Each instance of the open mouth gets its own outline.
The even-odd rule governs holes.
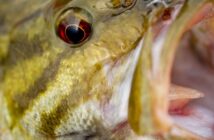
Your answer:
[[[213,40],[214,34],[213,6],[207,4],[200,8],[196,16],[194,16],[187,26],[181,37],[179,40],[174,62],[170,72],[170,82],[174,85],[176,85],[175,88],[170,89],[169,98],[168,114],[172,120],[172,128],[170,132],[173,136],[167,137],[173,139],[206,139],[210,140],[214,138],[214,121],[213,102],[214,96],[213,92],[214,78],[213,60],[214,52],[214,44]],[[160,40],[165,36],[167,36],[166,30],[172,23],[181,7],[177,6],[166,10],[165,13],[159,21],[158,25],[155,25],[151,30],[155,33],[153,43],[153,48],[160,46],[162,42]],[[133,133],[133,131],[139,130],[141,128],[134,128],[135,126],[128,121],[124,120],[119,123],[113,128],[112,132],[115,138],[121,137],[126,139],[129,132],[130,138],[146,138],[146,134],[142,137]],[[160,49],[153,49],[153,53],[158,54],[153,59],[153,63],[158,64],[158,58],[159,53]],[[151,138],[158,138],[156,139],[166,138],[159,131]],[[162,123],[168,123],[167,117],[164,121],[162,117]],[[148,138],[152,135],[148,134]],[[175,95],[172,94],[174,91]]]
[[[191,57],[189,53],[189,48],[181,48],[178,52],[174,65],[172,75],[172,82],[177,85],[182,85],[177,87],[176,86],[177,91],[171,91],[171,93],[175,92],[179,92],[180,96],[178,95],[173,96],[172,94],[168,112],[170,116],[174,123],[175,127],[171,130],[174,135],[181,135],[184,137],[190,137],[194,139],[206,139],[210,140],[214,138],[214,115],[213,108],[212,104],[213,104],[212,100],[214,99],[212,82],[213,84],[213,78],[209,84],[210,80],[209,73],[201,73],[200,68],[195,68],[194,65],[198,65],[193,63],[190,65],[189,63],[182,60],[184,54],[189,56],[187,57]],[[113,137],[119,138],[117,137],[125,138],[128,134],[132,138],[140,138],[138,139],[150,138],[150,136],[138,136],[133,133],[127,120],[124,120],[115,126],[112,130]],[[199,82],[202,83],[198,85],[197,81],[200,80],[200,76],[208,77]],[[192,74],[192,68],[200,73]],[[151,136],[159,139],[163,137],[158,135]],[[193,59],[197,62],[197,57]],[[180,65],[184,66],[180,68]],[[206,82],[207,84],[201,84]],[[173,90],[175,89],[170,89]]]

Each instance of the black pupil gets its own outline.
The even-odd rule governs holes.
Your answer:
[[[74,25],[71,25],[67,27],[66,31],[66,35],[71,42],[75,44],[77,44],[81,42],[82,41],[83,41],[85,35],[84,31],[80,28]]]

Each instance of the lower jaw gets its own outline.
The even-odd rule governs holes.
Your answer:
[[[183,132],[182,132],[180,136],[178,137],[186,137],[182,135],[188,135],[197,139],[206,139],[210,140],[214,138],[214,119],[213,121],[214,114],[213,112],[203,107],[193,105],[189,105],[181,109],[175,111],[169,111],[169,113],[174,123],[174,127],[172,127],[173,130],[170,130],[169,134],[170,133],[176,129],[178,128],[183,131],[186,132],[183,134]],[[143,138],[150,137],[155,138],[161,136],[159,135],[153,135],[139,136],[134,133],[131,129],[127,120],[123,120],[125,121],[121,122],[114,127],[111,131],[112,135],[116,138],[123,138],[127,137],[143,139]],[[181,132],[178,132],[178,136],[179,134]],[[170,134],[168,135],[172,135],[174,134]]]

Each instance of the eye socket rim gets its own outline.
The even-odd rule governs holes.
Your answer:
[[[65,9],[60,11],[58,15],[55,20],[55,34],[59,40],[60,40],[65,43],[65,44],[70,46],[72,48],[77,48],[87,42],[92,37],[93,33],[93,17],[89,11],[84,9],[85,8],[77,7],[68,7]],[[67,36],[66,33],[67,28],[72,25],[76,26],[84,32],[84,36],[82,40],[78,43],[76,43],[76,44],[71,41],[70,40]],[[74,21],[70,23],[69,22],[65,23],[67,22],[62,23],[64,22],[62,21],[66,21],[66,16],[69,16],[69,14],[66,12],[70,12],[68,11],[73,11],[73,15],[71,14],[70,13],[70,19],[72,19],[73,17]],[[75,10],[80,11],[81,11],[81,14],[86,14],[83,16],[87,17],[87,20],[80,18],[79,17],[75,15]],[[60,34],[59,27],[61,25],[65,25],[63,24],[68,24],[64,27],[63,33],[65,38],[63,39]],[[89,28],[86,30],[89,30],[88,34],[82,26],[79,26],[81,22],[83,22],[88,25]],[[79,22],[79,23],[77,22],[78,20]]]

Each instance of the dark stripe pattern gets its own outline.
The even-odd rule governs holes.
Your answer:
[[[60,119],[65,115],[66,115],[67,112],[69,108],[68,101],[66,98],[61,101],[61,102],[52,112],[48,113],[42,113],[41,116],[41,121],[42,121],[41,125],[39,129],[42,134],[43,132],[43,134],[48,136],[51,137],[55,136],[55,132],[54,134],[55,129],[60,123]]]
[[[41,120],[40,118],[41,124],[39,130],[44,134],[51,137],[52,136],[56,136],[55,129],[60,125],[61,125],[62,120],[64,120],[66,121],[68,115],[72,115],[67,112],[69,112],[78,108],[78,106],[82,105],[94,96],[96,96],[99,94],[94,93],[90,97],[88,94],[92,89],[93,88],[91,85],[91,80],[93,80],[95,74],[97,74],[100,69],[101,71],[101,67],[96,65],[92,66],[94,67],[91,67],[89,71],[88,70],[89,75],[86,76],[84,72],[84,74],[79,76],[82,80],[83,79],[87,80],[87,87],[82,92],[82,89],[78,89],[80,85],[80,83],[74,83],[76,84],[72,86],[71,90],[68,95],[64,95],[61,100],[54,109],[53,107],[52,110],[53,111],[48,111],[41,114]],[[100,77],[102,77],[101,74]],[[88,76],[90,77],[86,78]]]
[[[41,93],[46,90],[47,84],[55,78],[57,72],[60,65],[61,60],[63,60],[70,52],[66,50],[60,54],[59,55],[54,62],[51,62],[48,67],[44,70],[42,74],[29,89],[25,92],[18,94],[13,94],[15,95],[7,100],[11,100],[13,101],[8,103],[10,103],[10,110],[13,116],[17,117],[16,118],[15,120],[19,120],[32,102],[37,96]],[[15,125],[14,123],[13,125]]]

